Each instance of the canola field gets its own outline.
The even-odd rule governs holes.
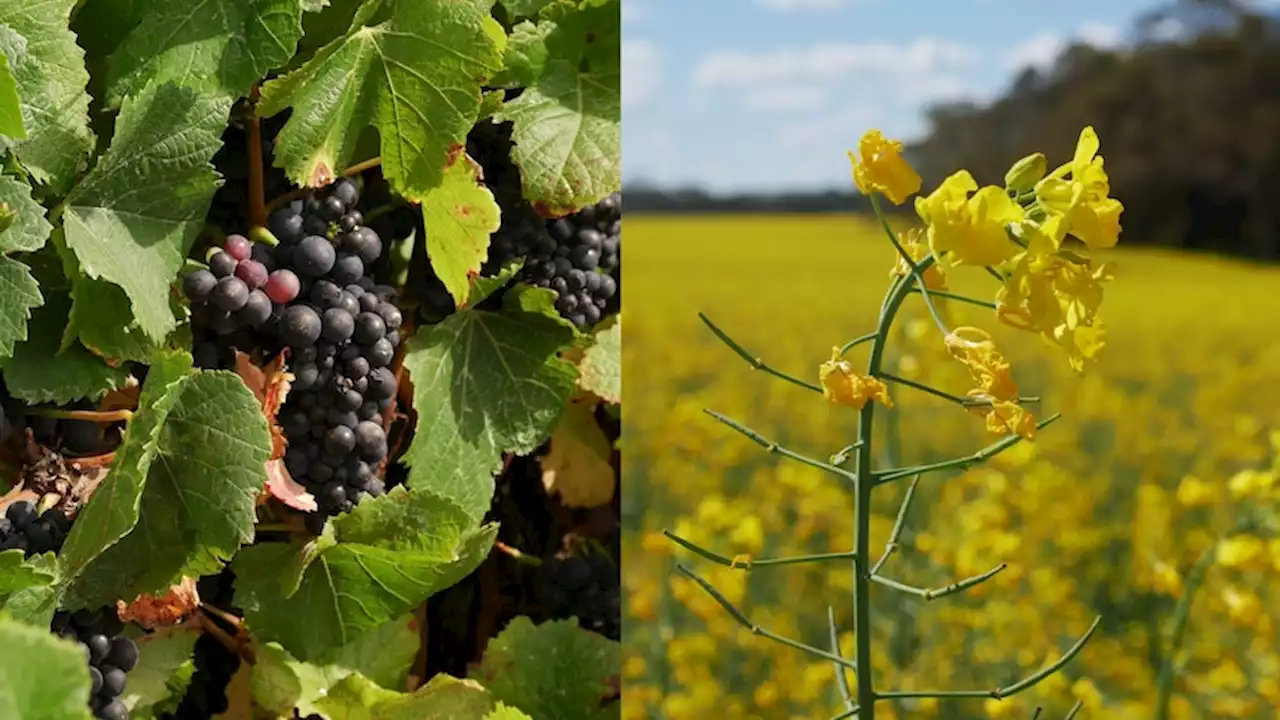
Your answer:
[[[930,602],[873,584],[872,633],[875,685],[881,690],[988,689],[1012,683],[1054,660],[1101,614],[1103,621],[1084,650],[1063,671],[1011,699],[911,700],[877,704],[878,718],[1032,718],[1062,718],[1078,700],[1081,718],[1280,718],[1280,312],[1280,270],[1196,255],[1119,248],[1092,254],[1116,266],[1100,312],[1107,327],[1107,347],[1082,377],[1034,335],[1001,326],[990,309],[944,301],[947,322],[987,329],[1011,364],[1022,394],[1040,396],[1035,415],[1063,414],[1035,437],[975,468],[923,475],[886,574],[911,586],[936,587],[1008,564],[986,584]],[[714,565],[661,537],[664,528],[726,556],[772,557],[849,551],[853,546],[853,492],[830,475],[770,453],[702,412],[704,407],[724,414],[788,448],[825,460],[854,440],[858,412],[827,403],[821,395],[753,370],[700,323],[699,310],[757,357],[814,384],[833,347],[872,330],[896,254],[874,221],[856,216],[633,217],[628,223],[625,372],[624,718],[829,718],[843,711],[832,664],[752,634],[674,567],[677,560],[698,571],[759,627],[819,647],[830,648],[829,607],[846,657],[853,655],[850,567],[848,561],[757,568],[749,572]],[[893,410],[877,409],[876,466],[914,465],[969,454],[993,441],[980,417],[937,397],[892,384]],[[970,386],[966,372],[944,349],[941,335],[915,294],[900,315],[885,366],[894,374],[962,395]],[[872,550],[888,539],[906,481],[876,489]],[[998,281],[968,268],[948,277],[951,291],[992,300]],[[865,365],[865,346],[850,353],[856,366]]]

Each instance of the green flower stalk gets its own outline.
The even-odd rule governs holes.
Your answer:
[[[877,686],[872,666],[872,585],[928,601],[967,591],[993,578],[1006,568],[1004,562],[973,577],[951,580],[933,588],[916,587],[893,579],[885,570],[898,545],[921,476],[974,467],[1018,443],[1030,440],[1059,416],[1037,420],[1028,408],[1040,399],[1019,394],[1008,364],[987,333],[975,327],[950,327],[939,302],[944,298],[990,310],[1003,323],[1051,338],[1078,372],[1102,348],[1104,335],[1096,313],[1103,277],[1082,254],[1060,249],[1068,233],[1094,246],[1111,247],[1118,232],[1119,202],[1108,197],[1095,133],[1085,128],[1073,162],[1046,175],[1045,157],[1037,153],[1017,162],[1006,178],[1008,188],[978,187],[966,170],[954,174],[929,196],[914,201],[924,230],[894,231],[881,206],[881,196],[898,205],[920,190],[920,178],[900,156],[902,145],[870,130],[860,144],[861,157],[852,153],[855,183],[867,196],[898,258],[874,329],[834,348],[831,359],[821,365],[817,384],[776,369],[746,349],[703,314],[699,317],[722,342],[757,370],[859,411],[857,438],[826,461],[778,444],[739,422],[709,409],[707,414],[772,453],[823,471],[850,487],[854,500],[854,545],[851,551],[764,559],[728,557],[664,530],[678,546],[705,560],[746,572],[799,563],[850,562],[853,578],[854,658],[841,656],[834,608],[828,608],[830,649],[815,647],[760,627],[690,566],[677,563],[676,570],[702,588],[736,621],[751,632],[832,663],[845,711],[835,717],[875,720],[877,704],[910,699],[1002,699],[1029,689],[1060,670],[1082,651],[1100,624],[1101,616],[1052,663],[1010,685],[978,689],[894,690]],[[970,455],[917,466],[876,468],[873,435],[877,404],[893,407],[889,387],[926,393],[985,419],[987,429],[1001,438]],[[895,321],[908,298],[919,295],[933,322],[945,337],[947,351],[969,370],[976,387],[961,395],[898,376],[886,370],[886,353]],[[873,494],[878,487],[910,477],[888,541],[875,558],[870,542]],[[946,288],[946,274],[963,265],[981,267],[1001,285],[993,301],[956,294]],[[865,372],[857,372],[844,355],[860,345],[870,345]],[[1057,203],[1063,192],[1072,192],[1073,203]],[[852,669],[856,682],[851,684],[844,671]],[[1073,717],[1082,706],[1077,702],[1067,717]]]

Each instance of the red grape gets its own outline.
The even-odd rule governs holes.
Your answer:
[[[265,284],[265,291],[272,301],[278,304],[285,304],[295,299],[300,292],[300,282],[295,273],[286,269],[281,269],[270,273]]]
[[[235,259],[241,261],[248,259],[251,254],[252,246],[249,240],[242,235],[236,234],[231,234],[225,238],[223,246],[226,251]]]
[[[266,284],[269,278],[266,268],[263,264],[255,260],[250,259],[248,260],[242,260],[238,265],[235,271],[235,275],[245,282],[251,290],[257,289]]]

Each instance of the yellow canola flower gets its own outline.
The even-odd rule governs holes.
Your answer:
[[[1261,471],[1250,469],[1244,469],[1228,480],[1228,488],[1233,499],[1256,498],[1266,496],[1276,484],[1277,474],[1272,472]]]
[[[833,404],[850,406],[860,410],[868,400],[878,401],[886,407],[893,407],[884,383],[876,378],[855,373],[850,362],[840,359],[840,349],[834,346],[831,359],[820,366],[819,376],[824,396]]]
[[[1193,476],[1187,476],[1182,479],[1177,489],[1177,498],[1179,503],[1185,507],[1191,508],[1196,507],[1205,507],[1213,504],[1217,494],[1214,486],[1210,483],[1199,479]]]
[[[1267,553],[1266,543],[1260,538],[1250,535],[1238,535],[1222,540],[1216,548],[1216,561],[1224,567],[1239,569],[1249,568],[1262,560]]]
[[[955,329],[945,337],[947,351],[968,368],[978,387],[968,393],[969,397],[989,404],[969,406],[970,411],[985,417],[988,431],[997,434],[1012,432],[1032,441],[1035,435],[1035,417],[1018,403],[1018,387],[1012,378],[1010,364],[996,348],[989,334],[975,327],[963,326]]]
[[[1071,233],[1093,248],[1107,248],[1116,246],[1121,229],[1119,220],[1124,206],[1117,200],[1109,197],[1109,179],[1104,169],[1103,157],[1096,155],[1101,145],[1096,133],[1090,125],[1081,131],[1072,161],[1060,167],[1035,186],[1037,201],[1049,211],[1063,215],[1066,219]]]
[[[885,139],[880,131],[872,129],[866,132],[860,140],[857,155],[851,150],[848,155],[853,165],[853,175],[855,184],[861,193],[868,196],[875,192],[879,192],[895,205],[901,205],[908,196],[919,191],[922,182],[920,176],[901,156],[903,145],[900,141]]]
[[[1172,597],[1180,596],[1183,590],[1182,577],[1174,566],[1163,561],[1157,561],[1153,568],[1153,588],[1157,593]]]
[[[1008,227],[1023,220],[1023,209],[1001,188],[994,186],[979,187],[968,170],[962,170],[950,176],[930,195],[916,200],[915,207],[918,215],[927,225],[928,245],[940,259],[945,251],[947,261],[953,265],[992,266],[1013,258],[1019,247],[1008,238]]]

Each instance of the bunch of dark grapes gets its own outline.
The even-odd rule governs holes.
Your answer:
[[[394,302],[394,289],[375,283],[370,271],[384,252],[378,233],[363,224],[357,185],[344,179],[272,213],[266,226],[280,243],[274,249],[237,235],[228,236],[221,251],[211,256],[208,270],[199,270],[184,277],[184,292],[191,301],[198,338],[195,351],[197,363],[204,367],[226,366],[230,348],[274,352],[288,348],[289,368],[294,377],[287,403],[277,416],[289,445],[284,461],[292,477],[316,497],[322,513],[309,517],[313,529],[322,525],[325,517],[348,511],[366,494],[378,495],[385,489],[375,470],[389,452],[383,416],[396,394],[399,383],[391,367],[400,339],[401,314]]]
[[[127,674],[137,665],[138,650],[133,640],[121,636],[125,626],[112,608],[101,608],[95,611],[80,610],[73,613],[61,612],[55,613],[50,629],[59,636],[79,643],[86,657],[91,678],[90,708],[96,718],[103,720],[126,720],[130,714],[120,697],[125,688]]]
[[[543,607],[554,620],[576,617],[581,627],[616,641],[620,639],[620,582],[618,565],[605,553],[594,553],[583,556],[573,555],[544,559],[541,569],[541,599]]]
[[[483,167],[486,186],[492,191],[501,209],[502,225],[491,237],[488,259],[481,272],[491,276],[512,260],[522,259],[526,262],[516,279],[538,286],[553,289],[557,294],[556,308],[561,315],[583,330],[595,325],[606,314],[617,310],[622,205],[620,193],[611,194],[599,202],[565,218],[546,220],[523,198],[519,170],[509,156],[512,148],[511,123],[478,123],[468,140],[468,151]]]
[[[35,505],[27,501],[18,501],[8,506],[0,520],[0,550],[22,549],[28,557],[48,552],[59,552],[70,529],[71,523],[62,510],[51,508],[38,515]]]

